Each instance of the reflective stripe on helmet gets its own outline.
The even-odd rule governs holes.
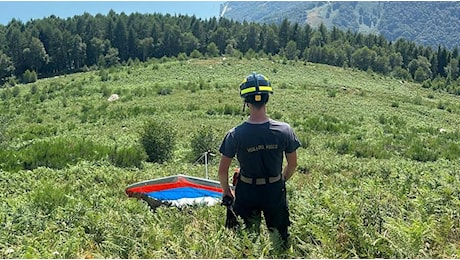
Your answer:
[[[240,95],[248,94],[249,93],[258,91],[256,87],[248,87],[250,88],[243,89],[240,91]],[[271,86],[259,86],[259,91],[268,92],[273,92],[273,90]]]
[[[264,91],[273,92],[273,88],[270,86],[259,86],[259,90],[262,91]]]

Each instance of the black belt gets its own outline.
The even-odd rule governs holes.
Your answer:
[[[268,183],[274,183],[280,180],[281,180],[281,175],[275,176],[276,177],[258,178],[252,178],[246,177],[240,174],[240,180],[245,183],[249,184],[264,185]]]

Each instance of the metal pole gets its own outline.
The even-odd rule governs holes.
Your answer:
[[[206,179],[209,179],[208,174],[208,159],[207,161],[208,157],[207,159],[208,152],[207,151],[204,153],[205,161],[205,165]]]

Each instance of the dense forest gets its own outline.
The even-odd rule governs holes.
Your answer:
[[[453,94],[460,95],[459,75],[460,76],[459,52],[457,47],[452,50],[440,45],[435,49],[402,39],[392,42],[381,36],[341,30],[335,27],[328,29],[323,23],[318,27],[293,23],[286,19],[279,24],[262,24],[251,22],[239,22],[223,18],[200,19],[194,16],[132,13],[128,15],[111,11],[106,15],[98,14],[93,16],[87,13],[67,19],[63,19],[53,16],[24,23],[13,19],[7,26],[0,25],[0,86],[7,87],[22,83],[30,83],[40,78],[125,64],[135,61],[145,61],[153,58],[174,57],[180,59],[223,56],[228,56],[251,59],[256,58],[276,59],[285,62],[289,60],[297,60],[372,71],[402,79],[422,83],[423,87],[446,91]]]

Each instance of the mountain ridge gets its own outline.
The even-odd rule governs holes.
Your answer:
[[[451,49],[459,47],[458,40],[460,33],[460,2],[429,2],[417,1],[403,2],[399,1],[381,2],[368,2],[352,1],[348,2],[314,1],[303,2],[283,1],[262,1],[234,2],[230,1],[221,4],[220,16],[229,19],[241,22],[273,23],[278,24],[285,19],[293,23],[318,27],[322,22],[329,30],[335,26],[342,30],[350,30],[354,32],[380,34],[391,41],[395,41],[399,38],[404,38],[418,44],[435,48],[441,45]]]

